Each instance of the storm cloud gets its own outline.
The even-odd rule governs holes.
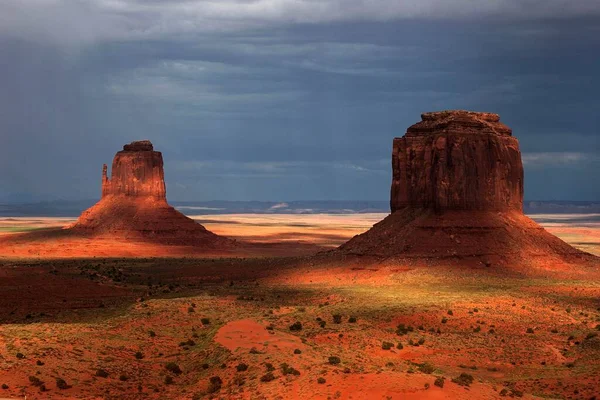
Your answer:
[[[0,101],[0,196],[77,199],[98,197],[100,169],[126,141],[149,138],[164,155],[169,198],[173,200],[228,200],[387,199],[389,191],[391,142],[426,111],[456,108],[498,112],[520,140],[526,168],[526,199],[597,200],[600,196],[597,174],[600,169],[600,99],[600,56],[600,6],[596,0],[568,1],[387,1],[309,0],[214,1],[102,0],[82,2],[53,0],[5,0],[0,5]]]

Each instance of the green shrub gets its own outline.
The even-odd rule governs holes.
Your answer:
[[[434,385],[439,387],[442,388],[443,388],[445,382],[445,378],[443,377],[437,377],[434,382]]]
[[[125,381],[129,380],[128,379],[127,375],[123,374],[122,373],[119,377],[119,380],[124,382]]]
[[[273,373],[272,372],[268,372],[260,378],[260,381],[263,382],[268,382],[272,381],[276,379]]]
[[[6,384],[2,384],[1,388],[4,390],[10,389],[8,388],[10,387]]]
[[[333,322],[336,324],[340,324],[342,321],[342,316],[339,314],[334,314],[333,317]]]
[[[341,360],[338,356],[330,356],[328,359],[329,364],[334,365],[340,364]]]
[[[418,365],[418,370],[422,373],[427,374],[431,374],[435,371],[435,367],[432,365],[428,363],[425,363]]]
[[[394,345],[393,343],[384,341],[382,344],[382,349],[385,350],[389,350],[394,347]]]
[[[282,363],[281,366],[282,371],[283,375],[300,375],[300,372],[294,368],[290,366],[286,363]]]
[[[244,363],[239,363],[236,368],[238,372],[242,372],[247,370],[248,369],[248,365]]]
[[[531,334],[535,333],[533,332],[535,331],[531,328],[527,328],[526,333]]]
[[[396,347],[396,348],[400,350],[404,348],[404,345],[403,347],[402,343],[399,342]]]
[[[205,317],[203,318],[200,319],[200,320],[203,325],[209,325],[210,323],[210,319]]]
[[[64,379],[60,378],[56,378],[56,384],[57,388],[62,390],[67,389],[70,387]]]
[[[95,376],[99,377],[106,378],[110,375],[109,374],[106,370],[102,369],[97,369],[95,375]]]
[[[19,352],[19,353],[16,354],[16,358],[19,359],[24,359],[25,357],[25,355]]]
[[[174,380],[172,376],[167,375],[166,377],[165,375],[164,382],[166,385],[170,385],[174,383]]]
[[[296,322],[292,324],[289,328],[290,331],[298,331],[302,330],[302,326],[301,322],[297,321]]]
[[[448,315],[453,316],[453,311],[452,310],[448,310],[447,313]]]
[[[351,323],[355,323],[357,322],[357,318],[353,316],[351,316],[350,318],[349,316],[348,322]]]
[[[182,371],[178,365],[179,364],[177,364],[173,362],[170,362],[165,365],[165,368],[170,372],[177,375],[182,373]]]
[[[446,324],[448,320],[446,317],[443,317],[441,321],[442,324]]]
[[[296,354],[300,354],[303,352],[299,349],[295,349],[293,353]]]
[[[325,378],[321,377],[320,376],[317,380],[317,383],[320,384],[325,384],[326,382]]]
[[[41,386],[43,383],[40,379],[34,376],[29,376],[29,378],[28,378],[30,382],[33,386]]]
[[[135,358],[138,359],[143,359],[144,357],[143,353],[138,351],[138,352],[135,353]]]
[[[37,366],[43,366],[44,364],[45,363],[40,360],[37,360],[36,363]]]
[[[465,373],[461,373],[457,378],[452,379],[452,382],[462,386],[469,386],[473,383],[474,379],[471,375]]]
[[[407,333],[415,331],[413,330],[415,329],[411,326],[407,326],[404,324],[399,324],[396,329],[396,334],[400,336],[406,335]]]
[[[214,393],[220,390],[222,386],[223,382],[221,378],[218,376],[214,376],[209,379],[209,383],[208,392],[210,393]]]
[[[149,330],[148,333],[150,337],[155,337],[156,335],[156,334],[153,330]]]

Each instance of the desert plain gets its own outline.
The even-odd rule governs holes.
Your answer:
[[[598,267],[568,270],[539,269],[530,275],[526,269],[502,268],[450,259],[428,265],[367,257],[328,257],[328,251],[381,220],[386,214],[274,215],[242,214],[191,216],[212,232],[256,246],[236,248],[223,254],[191,253],[184,247],[164,247],[139,243],[120,244],[105,239],[86,242],[44,235],[71,222],[68,218],[0,218],[1,239],[23,234],[39,234],[39,244],[0,246],[0,397],[16,399],[202,399],[495,399],[508,397],[550,399],[591,399],[600,397],[600,278]],[[552,233],[577,248],[600,256],[600,215],[551,214],[530,216]],[[85,254],[92,245],[94,257]]]

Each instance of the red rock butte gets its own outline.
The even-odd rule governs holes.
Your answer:
[[[101,189],[102,195],[100,201],[83,213],[74,224],[66,228],[72,232],[92,236],[105,236],[135,240],[149,240],[162,244],[220,246],[233,243],[228,239],[220,237],[207,230],[202,226],[173,208],[167,203],[162,154],[154,150],[152,142],[146,140],[133,142],[124,146],[122,151],[117,152],[112,162],[112,178],[107,176],[107,166],[103,164]]]
[[[500,122],[500,117],[496,114],[457,110],[421,114],[421,121],[409,127],[403,137],[394,139],[392,153],[391,214],[367,232],[352,239],[336,250],[346,254],[417,259],[473,259],[486,265],[501,264],[519,264],[577,263],[583,261],[598,262],[597,258],[576,249],[549,233],[523,214],[523,168],[518,140],[512,136],[512,130]]]

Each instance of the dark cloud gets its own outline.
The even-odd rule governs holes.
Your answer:
[[[9,1],[0,6],[0,103],[0,193],[30,193],[48,197],[97,198],[101,163],[108,162],[124,142],[149,137],[164,154],[171,200],[247,199],[268,200],[322,199],[386,199],[389,191],[389,161],[392,137],[401,136],[423,111],[460,108],[498,112],[519,138],[526,161],[526,197],[533,199],[599,199],[600,189],[597,180],[600,127],[599,103],[600,34],[595,2],[547,2],[544,10],[529,10],[517,18],[518,2],[488,2],[479,9],[463,6],[445,14],[442,2],[433,1],[397,6],[395,2],[357,2],[343,12],[334,12],[337,1],[315,2],[260,1],[230,2],[177,1],[166,4],[159,1],[98,1],[74,6],[57,0]],[[53,11],[48,17],[33,18],[53,4]],[[242,8],[229,15],[233,3]],[[53,24],[54,34],[43,35]]]

